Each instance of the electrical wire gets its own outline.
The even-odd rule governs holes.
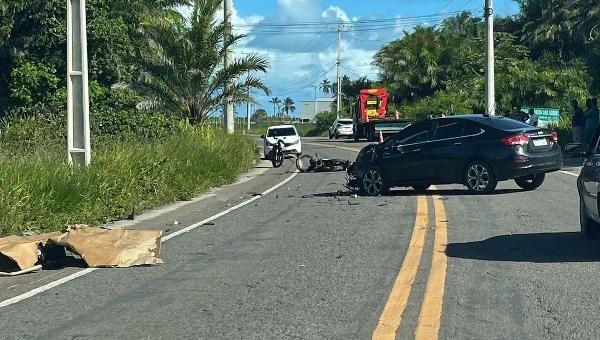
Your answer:
[[[334,69],[335,69],[335,65],[322,74],[315,78],[313,78],[313,74],[306,76],[297,81],[280,88],[272,89],[271,92],[285,92],[296,87],[300,84],[305,84],[307,85],[303,85],[299,88],[306,88],[313,85],[330,72]],[[312,78],[308,84],[306,81],[307,79],[311,79]]]

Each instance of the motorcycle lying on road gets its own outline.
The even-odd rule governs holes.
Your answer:
[[[277,142],[273,147],[267,156],[267,159],[270,160],[274,168],[278,168],[282,166],[284,159],[283,147],[284,143],[282,140],[277,140]]]
[[[317,155],[313,156],[306,154],[297,156],[299,157],[296,160],[296,166],[299,171],[304,173],[307,172],[343,171],[345,171],[350,166],[351,162],[347,160],[335,159],[319,159]]]

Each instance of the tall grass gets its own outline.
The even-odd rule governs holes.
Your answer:
[[[239,135],[229,136],[218,130],[203,127],[183,126],[177,134],[160,141],[99,141],[94,145],[93,164],[87,167],[65,165],[66,151],[56,145],[45,147],[28,148],[14,152],[10,143],[0,144],[0,178],[0,235],[15,234],[25,230],[53,231],[73,223],[99,224],[124,218],[132,213],[174,201],[190,199],[210,187],[232,182],[241,173],[251,166],[257,155],[254,143],[246,137]]]

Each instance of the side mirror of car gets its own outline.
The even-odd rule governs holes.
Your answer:
[[[261,139],[265,139],[267,137],[265,135],[261,135]]]

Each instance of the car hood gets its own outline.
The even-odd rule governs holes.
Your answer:
[[[270,144],[276,144],[278,140],[282,140],[285,143],[289,144],[298,142],[300,138],[299,136],[284,136],[280,137],[266,137],[266,141]]]

